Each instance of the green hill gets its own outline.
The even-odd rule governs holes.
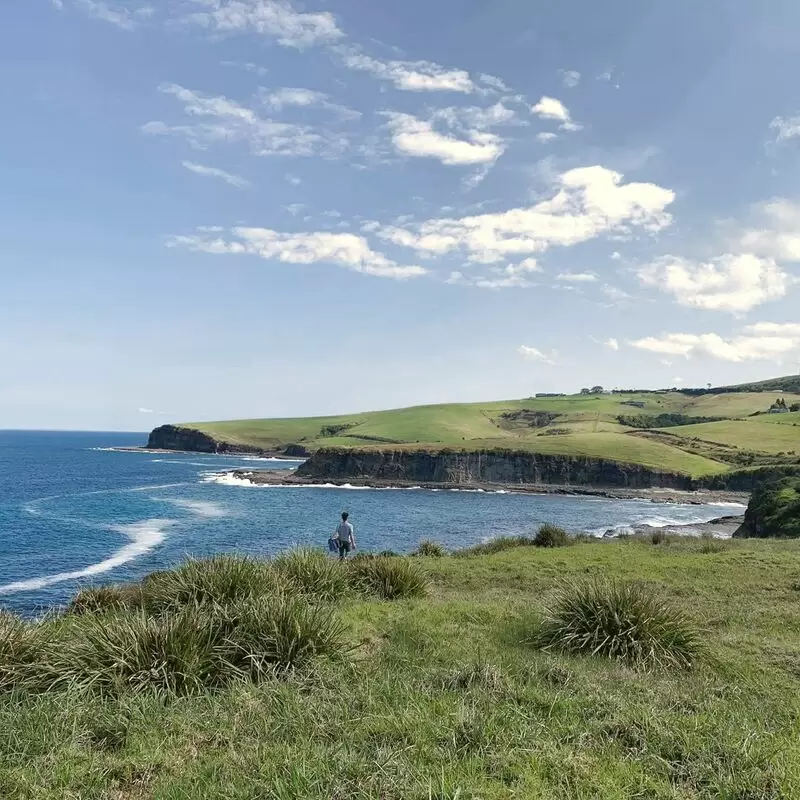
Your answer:
[[[548,396],[497,402],[431,405],[330,417],[260,419],[186,423],[179,426],[166,426],[151,433],[150,446],[178,447],[173,432],[205,434],[210,444],[225,443],[221,449],[249,449],[272,453],[284,452],[293,445],[311,452],[323,447],[365,448],[486,449],[511,449],[550,454],[590,456],[698,476],[728,471],[733,468],[798,462],[800,455],[800,412],[773,414],[766,413],[775,398],[774,384],[795,380],[786,378],[746,385],[747,389],[766,387],[763,391],[743,391],[730,386],[715,390],[662,391]],[[800,402],[800,393],[781,393],[789,406]],[[185,437],[179,446],[186,448]]]

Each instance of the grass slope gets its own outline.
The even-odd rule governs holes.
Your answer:
[[[143,691],[104,696],[72,686],[39,694],[0,694],[0,796],[21,800],[44,798],[187,800],[265,798],[272,800],[627,800],[634,797],[656,800],[775,800],[800,796],[800,603],[800,542],[668,540],[655,546],[648,541],[583,544],[553,549],[522,547],[488,556],[417,558],[429,577],[428,598],[389,602],[352,596],[337,602],[352,646],[351,665],[331,664],[253,683],[245,682],[188,696]],[[703,631],[703,649],[692,669],[640,671],[611,660],[536,648],[532,642],[564,586],[593,577],[641,581],[648,593],[667,598]]]
[[[331,417],[263,419],[186,423],[183,427],[199,430],[221,441],[276,451],[296,442],[313,451],[321,447],[384,448],[388,447],[463,448],[510,448],[550,454],[598,457],[698,476],[728,471],[732,465],[742,466],[721,448],[706,448],[688,440],[699,439],[757,453],[759,463],[781,460],[780,453],[800,452],[800,435],[792,423],[798,414],[749,416],[767,410],[774,397],[766,392],[725,392],[693,396],[678,392],[656,392],[625,395],[578,395],[483,403],[432,405]],[[669,428],[670,437],[638,437],[634,429],[619,424],[618,416],[654,415],[674,412],[691,417],[722,417],[726,421]],[[545,427],[535,427],[529,416],[538,412],[553,416]],[[787,404],[800,402],[800,395],[784,394]],[[528,418],[508,417],[522,411],[530,413]]]

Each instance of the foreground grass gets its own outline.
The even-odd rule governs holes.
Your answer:
[[[42,693],[11,692],[0,696],[0,798],[156,798],[170,800],[197,798],[372,798],[386,800],[493,798],[724,798],[728,800],[761,800],[800,797],[800,542],[748,541],[708,548],[705,541],[647,540],[548,548],[518,545],[487,556],[413,558],[428,576],[428,597],[389,601],[353,590],[321,604],[338,608],[352,655],[336,661],[323,660],[261,681],[239,680],[217,689],[183,695],[165,691],[129,691],[110,696],[75,685]],[[636,669],[616,660],[544,650],[530,643],[566,584],[609,580],[638,582],[683,611],[702,632],[702,653],[690,669]],[[332,584],[309,558],[285,571],[303,586]],[[77,624],[97,613],[87,610],[71,619]]]

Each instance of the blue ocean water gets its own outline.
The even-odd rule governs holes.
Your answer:
[[[449,491],[364,489],[305,487],[257,487],[239,484],[227,473],[236,468],[294,468],[299,462],[270,462],[246,457],[114,451],[106,448],[143,445],[147,434],[0,431],[0,607],[27,614],[65,603],[79,586],[91,583],[135,580],[191,556],[233,551],[266,557],[297,544],[324,546],[343,509],[351,512],[360,550],[413,550],[422,538],[433,538],[449,548],[463,547],[501,535],[529,532],[546,520],[573,530],[600,532],[637,523],[660,525],[703,522],[722,515],[741,512],[727,504],[699,505],[657,504],[650,501]]]

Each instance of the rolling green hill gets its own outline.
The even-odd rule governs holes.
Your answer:
[[[480,403],[432,405],[338,416],[283,419],[261,419],[186,423],[176,427],[183,432],[197,431],[230,448],[249,448],[278,453],[295,444],[311,452],[323,447],[365,448],[486,449],[509,449],[543,453],[601,458],[698,476],[720,473],[739,467],[800,463],[800,413],[766,414],[775,397],[774,385],[791,378],[764,382],[765,391],[732,391],[730,386],[711,392],[671,391],[537,397],[519,400]],[[800,394],[783,393],[787,405],[800,402]],[[666,416],[670,415],[670,428],[655,428]],[[158,428],[151,437],[151,446],[159,446]]]

